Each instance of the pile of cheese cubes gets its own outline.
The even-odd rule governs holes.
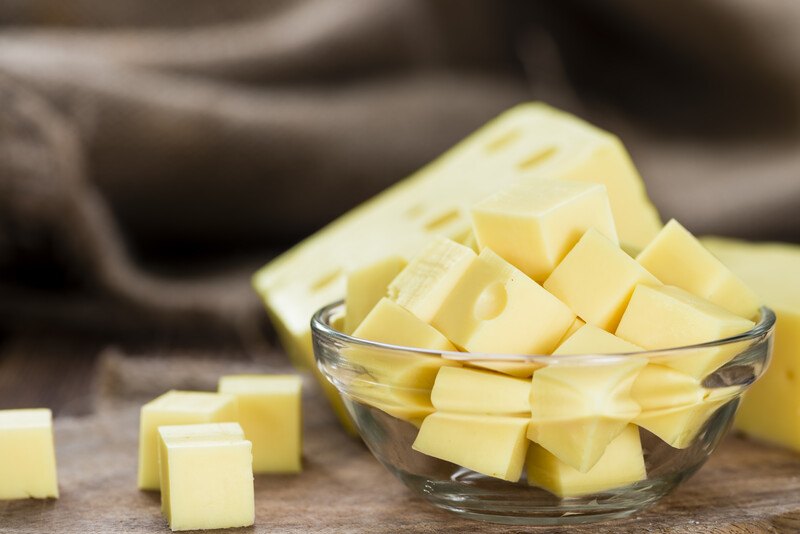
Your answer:
[[[352,397],[420,427],[413,449],[484,474],[516,482],[526,468],[528,482],[565,497],[614,488],[646,478],[638,427],[644,428],[675,448],[687,447],[713,412],[738,392],[729,388],[705,389],[701,381],[744,348],[736,343],[646,357],[637,353],[720,340],[751,330],[760,308],[757,296],[673,219],[634,257],[620,247],[606,187],[602,184],[561,180],[521,181],[474,204],[469,212],[473,230],[460,242],[437,236],[407,264],[399,257],[389,257],[351,272],[347,285],[345,330],[357,338],[436,351],[462,351],[481,354],[552,355],[553,363],[475,358],[467,360],[358,347],[345,348],[343,355],[360,374],[351,385]],[[600,358],[556,358],[576,354],[611,354],[623,356]]]

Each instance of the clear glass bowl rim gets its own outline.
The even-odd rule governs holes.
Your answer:
[[[669,356],[704,348],[715,347],[747,341],[763,340],[774,330],[776,319],[774,311],[765,305],[759,309],[759,319],[750,330],[734,336],[713,341],[664,349],[608,354],[585,354],[555,355],[541,354],[537,355],[446,351],[389,344],[354,337],[337,330],[330,325],[330,320],[344,305],[344,300],[338,300],[319,309],[310,320],[312,333],[328,340],[351,346],[359,346],[372,349],[435,356],[456,361],[472,361],[523,362],[551,364],[559,362],[575,362],[579,361],[599,363],[622,356],[628,357],[632,356],[654,358]]]

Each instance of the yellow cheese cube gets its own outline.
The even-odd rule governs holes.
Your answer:
[[[615,335],[650,350],[672,348],[724,339],[750,330],[754,323],[674,286],[650,287],[641,285],[636,288]],[[744,348],[740,342],[724,346],[700,348],[653,359],[653,363],[667,366],[697,378],[703,378],[727,362]]]
[[[518,378],[529,378],[538,369],[545,365],[537,362],[517,361],[513,361],[509,359],[502,360],[494,359],[487,359],[485,360],[470,360],[466,363],[470,366],[495,371],[510,376]]]
[[[385,384],[408,386],[425,389],[431,389],[440,366],[460,366],[457,362],[433,356],[362,347],[346,347],[341,353],[352,365],[359,366],[376,380]],[[354,333],[354,337],[384,343],[408,347],[446,351],[455,351],[455,347],[437,330],[394,302],[384,297],[371,311]]]
[[[665,366],[651,363],[641,370],[634,383],[631,392],[633,398],[639,405],[643,412],[672,407],[695,404],[703,400],[707,394],[707,390],[701,386],[701,380]]]
[[[637,284],[659,285],[661,283],[614,243],[594,229],[589,229],[543,284],[544,288],[563,301],[584,321],[608,331],[614,331]]]
[[[668,222],[657,236],[637,257],[638,262],[665,284],[676,286],[705,299],[737,315],[751,319],[757,314],[760,304],[758,297],[748,286],[700,243],[695,237],[676,221],[673,219]]]
[[[737,386],[707,390],[703,399],[692,404],[660,409],[643,411],[632,421],[637,425],[650,431],[671,446],[680,449],[689,447],[710,417],[721,407],[736,397],[741,389]]]
[[[296,375],[231,375],[220,377],[218,392],[235,395],[238,406],[238,421],[245,433],[246,438],[252,443],[253,463],[253,471],[257,473],[284,473],[299,472],[301,468],[302,445],[301,436],[302,427],[301,406],[302,378]]]
[[[59,497],[51,413],[50,409],[17,409],[13,410],[0,410],[0,500],[35,498],[39,499]]]
[[[589,324],[585,324],[562,342],[554,351],[553,355],[601,354],[621,354],[635,352],[643,350],[643,349],[595,326]]]
[[[159,426],[217,422],[235,422],[237,418],[237,408],[236,399],[233,395],[208,392],[176,391],[172,390],[144,405],[140,412],[138,487],[145,490],[159,490],[158,439],[157,430]]]
[[[800,451],[800,246],[784,244],[755,244],[738,241],[718,239],[704,239],[704,244],[738,275],[742,277],[775,312],[777,317],[772,360],[764,375],[745,393],[734,426],[751,436]]]
[[[424,419],[412,449],[424,454],[450,462],[485,475],[513,482],[518,481],[521,475],[528,446],[528,442],[525,436],[529,420],[527,417],[493,416],[436,412]]]
[[[411,312],[422,321],[429,322],[438,311],[444,300],[477,256],[473,250],[448,239],[435,238],[390,283],[388,287],[389,298]]]
[[[241,527],[254,525],[254,492],[251,447],[251,443],[245,439],[241,427],[235,423],[222,423],[174,426],[161,426],[158,430],[159,441],[158,445],[161,477],[162,511],[173,531]]]
[[[346,299],[346,313],[344,321],[344,332],[349,334],[353,332],[371,310],[387,293],[388,285],[406,265],[406,261],[400,256],[390,256],[356,269],[349,273],[347,278]]]
[[[474,205],[471,210],[474,232],[480,248],[488,247],[537,282],[543,282],[554,268],[589,228],[595,228],[614,242],[618,242],[606,188],[601,184],[555,180],[533,182],[521,182],[497,193]]]
[[[431,401],[436,410],[449,412],[481,414],[513,414],[530,412],[530,394],[531,384],[529,380],[519,379],[490,372],[462,368],[442,367],[438,373],[431,394]]]
[[[517,354],[548,354],[576,318],[569,308],[527,276],[487,248],[483,250],[458,282],[431,323],[457,346],[471,352],[487,352]]]
[[[428,391],[406,388],[378,383],[368,375],[362,375],[353,379],[348,388],[348,393],[355,401],[372,406],[398,419],[407,421],[418,427],[426,416],[434,412],[430,399],[430,395]]]
[[[583,473],[587,472],[598,462],[607,447],[639,413],[640,407],[631,397],[631,388],[639,372],[647,363],[647,359],[631,356],[626,356],[602,362],[593,359],[591,363],[562,361],[538,370],[533,375],[531,393],[531,424],[528,431],[528,438],[542,446],[562,461]]]
[[[530,446],[526,462],[528,483],[542,488],[562,498],[575,497],[604,491],[624,486],[647,478],[638,428],[634,425],[628,425],[618,436],[611,441],[602,456],[590,470],[583,473],[563,462],[539,445],[534,444]]]

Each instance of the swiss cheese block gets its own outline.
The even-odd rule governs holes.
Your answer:
[[[518,183],[487,198],[474,205],[471,210],[474,233],[480,249],[488,247],[536,281],[542,283],[554,268],[589,228],[594,228],[617,244],[618,239],[605,185],[600,184],[554,180]]]
[[[436,410],[448,412],[482,414],[514,414],[530,412],[530,380],[521,379],[490,372],[464,368],[442,367],[438,373],[431,394],[431,401]]]
[[[660,285],[659,281],[613,242],[594,229],[590,229],[581,238],[543,284],[544,288],[563,301],[584,321],[611,332],[615,329],[637,284]]]
[[[774,443],[800,451],[800,246],[784,244],[758,244],[714,238],[707,238],[702,241],[708,248],[758,293],[759,297],[776,312],[777,319],[772,360],[762,377],[746,392],[739,408],[735,422],[737,428],[758,439]]]
[[[753,327],[754,323],[675,286],[653,287],[638,285],[617,329],[616,335],[626,340],[650,350],[674,348],[720,340],[746,332]],[[653,363],[667,366],[696,378],[703,378],[723,365],[746,347],[739,342],[715,347],[695,348],[653,358]]]
[[[387,293],[387,288],[389,284],[406,265],[406,261],[398,256],[389,256],[377,261],[351,271],[347,277],[346,298],[345,296],[346,313],[344,321],[344,331],[349,334],[353,332],[370,311]]]
[[[433,235],[462,238],[470,226],[466,210],[476,202],[514,183],[542,179],[562,179],[605,184],[621,241],[642,249],[662,227],[657,214],[648,200],[638,174],[619,139],[573,116],[539,103],[519,105],[504,113],[419,172],[358,207],[265,266],[254,276],[254,286],[262,298],[285,347],[297,364],[313,367],[309,319],[318,308],[344,297],[346,273],[394,253],[407,259],[417,253]]]
[[[538,486],[562,498],[575,497],[604,491],[628,485],[647,478],[638,428],[634,425],[628,425],[619,435],[610,442],[602,456],[590,470],[583,473],[563,462],[539,445],[534,444],[530,446],[526,462],[528,484]]]
[[[588,472],[601,458],[606,448],[640,412],[639,405],[631,398],[631,388],[639,372],[647,363],[647,359],[631,356],[611,358],[604,362],[594,359],[590,361],[560,361],[536,371],[533,375],[531,393],[531,424],[528,431],[528,438],[542,446],[559,459],[582,473]]]
[[[472,249],[448,239],[436,237],[389,283],[387,293],[389,298],[411,312],[422,321],[429,322],[438,311],[444,300],[477,256]]]
[[[159,426],[159,461],[161,472],[162,509],[172,531],[242,527],[253,525],[255,517],[251,443],[245,439],[241,427],[235,423]]]
[[[616,353],[621,354],[641,351],[642,348],[626,341],[602,329],[589,324],[585,324],[564,340],[561,343],[553,352],[554,355],[599,354],[612,354]]]
[[[59,497],[51,411],[47,409],[15,409],[11,410],[0,410],[0,500],[36,498],[41,499]]]
[[[752,318],[757,314],[760,304],[756,293],[700,243],[689,231],[673,219],[669,221],[654,239],[637,257],[638,262],[665,284],[676,286],[701,297],[737,315],[747,318]]]
[[[575,315],[568,307],[519,270],[501,258],[490,249],[485,248],[459,280],[433,319],[432,324],[457,346],[470,352],[518,354],[548,354],[575,320]]]
[[[525,436],[529,420],[527,417],[495,416],[435,412],[424,419],[412,449],[427,455],[450,462],[485,475],[513,482],[518,481],[521,475],[528,446],[528,442]]]

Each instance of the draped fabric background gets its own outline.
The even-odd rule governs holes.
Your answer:
[[[249,274],[271,256],[416,169],[500,111],[522,100],[545,100],[618,133],[629,148],[664,219],[676,216],[695,232],[800,242],[800,4],[795,0],[545,1],[449,0],[174,0],[166,3],[153,0],[5,0],[0,7],[0,335],[20,329],[98,333],[110,336],[187,338],[259,345],[264,342],[266,320],[249,286]]]

